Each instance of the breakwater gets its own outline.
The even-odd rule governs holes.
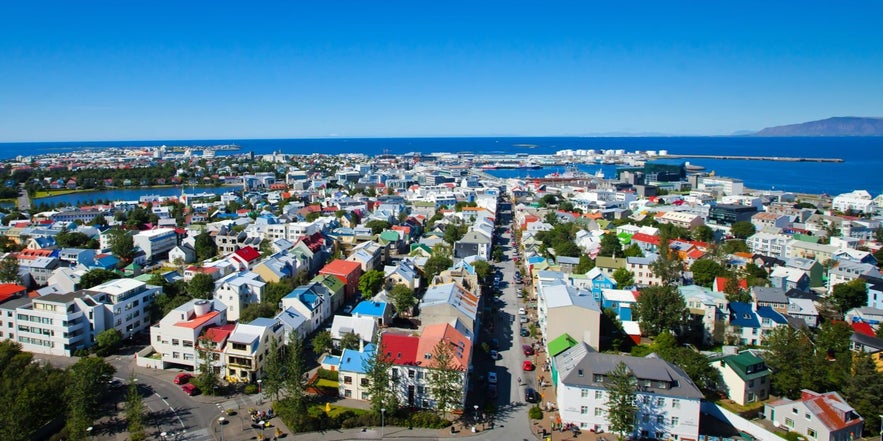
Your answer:
[[[658,156],[658,158],[673,159],[706,159],[729,160],[742,160],[765,161],[792,162],[808,162],[831,163],[841,163],[846,162],[841,158],[827,158],[805,157],[762,156],[719,155],[706,155],[684,154],[671,154],[663,156]]]

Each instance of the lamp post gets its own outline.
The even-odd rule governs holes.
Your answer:
[[[382,440],[385,434],[385,408],[381,408],[381,438]]]
[[[262,379],[258,379],[257,382],[258,386],[259,400],[259,404],[262,404],[262,389],[261,387]]]
[[[90,426],[86,428],[87,435],[88,435],[90,440],[92,440],[92,432],[93,428],[94,427]]]
[[[478,410],[479,407],[476,403],[474,406],[473,404],[474,413],[475,423],[476,427],[479,421],[480,420]]]

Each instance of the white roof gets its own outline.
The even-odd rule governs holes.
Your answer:
[[[602,294],[604,299],[611,301],[620,302],[628,302],[632,303],[636,302],[635,295],[631,290],[611,289],[602,289]]]

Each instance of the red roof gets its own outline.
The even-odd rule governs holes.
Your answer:
[[[234,252],[234,254],[238,256],[242,259],[247,262],[251,262],[260,258],[260,252],[254,248],[250,246],[246,246]]]
[[[299,239],[313,252],[320,250],[324,243],[324,238],[321,233],[317,232],[309,236],[303,236]]]
[[[0,304],[16,296],[26,293],[26,287],[16,284],[5,283],[0,285]]]
[[[210,327],[205,330],[204,337],[216,343],[223,343],[229,336],[235,328],[235,324],[225,324],[225,325],[214,327]]]
[[[417,351],[419,343],[419,337],[402,334],[384,333],[381,339],[382,345],[386,352],[385,356],[393,363],[397,365],[416,365]]]
[[[219,315],[219,311],[212,311],[203,315],[187,321],[182,321],[175,324],[177,326],[186,328],[195,329],[203,325],[215,317]]]
[[[729,279],[725,277],[715,277],[713,285],[713,290],[716,292],[724,292],[726,286],[729,281]],[[738,286],[742,289],[748,290],[747,279],[738,279]]]
[[[659,237],[639,232],[634,234],[631,239],[633,241],[639,241],[652,244],[658,246],[659,242]]]
[[[852,329],[857,333],[872,337],[876,337],[875,331],[870,324],[863,322],[852,322],[851,325]]]
[[[862,424],[863,420],[858,417],[849,421],[845,421],[843,417],[843,411],[836,408],[843,405],[850,406],[835,392],[829,392],[821,394],[808,390],[803,389],[801,399],[806,405],[830,431],[837,431],[853,425]]]
[[[361,263],[339,259],[337,259],[327,264],[320,270],[320,274],[326,274],[346,276],[361,269]]]

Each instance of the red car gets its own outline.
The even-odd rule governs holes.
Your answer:
[[[189,381],[192,377],[192,375],[188,373],[180,373],[175,377],[174,381],[173,379],[174,384],[179,384],[179,385],[188,383]]]
[[[525,356],[527,356],[534,355],[535,352],[531,345],[527,345],[527,344],[522,346],[522,350]]]
[[[535,368],[531,361],[525,360],[523,363],[522,367],[524,371],[533,371]]]
[[[199,393],[199,389],[195,386],[193,384],[187,383],[182,386],[182,390],[188,395],[195,395]]]

